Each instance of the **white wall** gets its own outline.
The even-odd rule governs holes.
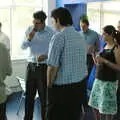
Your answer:
[[[51,16],[50,18],[51,14],[51,11],[56,8],[56,0],[48,0],[48,25],[52,26],[51,25]]]

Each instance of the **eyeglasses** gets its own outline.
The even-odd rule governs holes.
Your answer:
[[[33,20],[33,23],[37,25],[44,24],[40,21]]]
[[[38,22],[34,23],[35,24],[43,24],[40,22],[36,23]]]

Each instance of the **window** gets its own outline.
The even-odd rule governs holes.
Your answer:
[[[94,3],[88,3],[87,8],[87,12],[90,24],[90,28],[91,28],[96,31],[99,32],[100,28],[100,3],[98,2]]]
[[[88,5],[86,6],[88,6],[87,10],[88,16],[90,23],[90,27],[94,30],[95,30],[100,33],[102,32],[102,28],[106,25],[112,25],[116,27],[117,27],[117,24],[120,19],[120,6],[119,8],[120,4],[120,1],[118,0],[111,0],[113,1],[99,2],[92,2],[88,3]]]
[[[38,10],[42,10],[43,9],[46,13],[47,11],[47,0],[0,0],[0,21],[2,24],[2,31],[7,34],[10,39],[10,50],[11,56],[13,60],[16,59],[25,59],[28,54],[29,49],[25,51],[21,49],[21,45],[24,37],[25,32],[28,26],[32,24],[32,16],[34,12]]]

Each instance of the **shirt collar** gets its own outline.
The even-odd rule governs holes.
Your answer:
[[[83,30],[82,32],[86,34],[90,31],[89,27],[85,32]]]

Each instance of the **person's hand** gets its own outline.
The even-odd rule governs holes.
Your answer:
[[[44,61],[46,58],[47,60],[47,55],[39,55],[41,56],[37,56],[39,57],[37,58],[39,62]]]
[[[32,40],[34,36],[36,31],[35,30],[33,27],[32,33],[31,31],[28,37],[28,40],[31,41]]]
[[[105,59],[103,57],[97,56],[95,57],[97,58],[95,58],[98,64],[106,62],[105,61]]]

